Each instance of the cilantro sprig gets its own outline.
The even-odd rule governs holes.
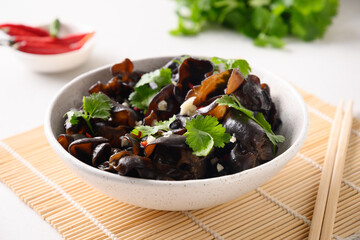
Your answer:
[[[131,93],[129,97],[130,103],[133,106],[142,109],[146,112],[149,105],[154,96],[166,85],[171,83],[172,72],[170,68],[163,68],[144,74],[134,88],[134,92]]]
[[[196,116],[198,117],[186,121],[186,127],[187,131],[184,135],[186,136],[186,143],[192,148],[193,152],[196,156],[207,156],[213,147],[220,147],[220,148],[224,147],[226,143],[230,142],[231,134],[224,132],[227,130],[218,122],[217,118],[210,116],[209,115],[205,117],[201,115]]]
[[[175,115],[166,121],[160,121],[155,124],[155,126],[150,126],[144,125],[146,126],[137,126],[132,130],[131,134],[138,137],[138,138],[142,138],[146,136],[152,135],[156,135],[159,131],[169,131],[170,129],[170,125],[175,121],[176,117],[176,115]]]
[[[217,65],[222,64],[224,69],[225,70],[237,68],[242,74],[246,79],[247,75],[251,72],[251,68],[246,60],[242,59],[225,59],[217,57],[212,57],[211,60],[213,63]]]
[[[178,25],[176,29],[169,32],[174,35],[195,35],[213,25],[215,27],[221,25],[251,38],[254,39],[254,44],[258,46],[271,46],[276,48],[280,48],[284,46],[283,38],[287,36],[294,36],[306,41],[310,41],[322,37],[331,23],[333,18],[337,13],[339,2],[338,0],[313,0],[309,1],[297,0],[280,0],[276,1],[266,0],[223,0],[219,1],[207,0],[176,0],[177,4]]]
[[[274,148],[277,143],[285,142],[285,137],[281,135],[277,135],[272,131],[271,126],[266,120],[262,113],[255,113],[252,111],[246,108],[233,96],[224,95],[220,98],[216,100],[219,105],[226,105],[240,111],[241,112],[254,121],[261,127],[264,129],[267,136],[274,146]]]
[[[109,119],[110,115],[110,111],[112,107],[112,104],[109,98],[105,95],[101,93],[94,93],[89,96],[84,96],[82,100],[83,106],[82,105],[83,110],[81,111],[74,111],[72,110],[67,112],[66,114],[69,120],[72,125],[75,125],[79,123],[79,118],[83,118],[91,131],[93,134],[93,129],[90,120],[94,118],[104,119],[105,120]]]

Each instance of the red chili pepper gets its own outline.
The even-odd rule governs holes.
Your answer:
[[[0,24],[0,29],[1,29],[5,30],[7,34],[13,36],[17,35],[26,36],[49,36],[49,34],[47,31],[40,28],[33,27],[21,24],[14,24],[6,23],[4,24]]]
[[[57,39],[49,36],[47,37],[34,36],[30,36],[16,35],[18,36],[13,36],[12,39],[14,43],[24,41],[28,42],[47,43],[53,43],[57,42]]]
[[[79,49],[95,34],[93,33],[89,33],[87,34],[82,38],[81,39],[81,40],[71,44],[70,46],[74,48],[75,49]]]
[[[92,138],[92,136],[90,134],[86,132],[85,134],[88,138]]]
[[[193,84],[189,82],[188,85],[191,89],[195,86]]]
[[[20,51],[36,54],[57,54],[69,52],[80,49],[94,34],[94,33],[85,34],[85,35],[77,41],[72,43],[70,42],[76,40],[75,35],[71,38],[63,40],[62,38],[58,39],[51,40],[50,38],[43,39],[38,41],[33,37],[28,37],[26,38],[18,37],[17,40],[24,39],[24,40],[19,42],[20,44],[16,47]]]
[[[148,144],[147,141],[143,141],[142,140],[141,145],[144,147]]]
[[[61,43],[64,44],[70,44],[78,42],[81,40],[86,42],[86,41],[94,35],[94,32],[90,33],[73,34],[65,37],[56,39]]]
[[[67,45],[72,44],[77,42],[81,43],[80,41],[84,39],[88,40],[89,36],[93,36],[94,33],[84,33],[80,34],[77,34],[69,35],[65,37],[61,38],[57,38],[49,36],[48,37],[32,36],[23,36],[21,35],[13,36],[13,42],[19,42],[24,41],[29,42],[48,43],[55,43]]]
[[[41,54],[45,55],[50,54],[57,54],[69,52],[77,49],[75,48],[70,47],[70,45],[64,45],[56,43],[54,43],[32,42],[22,41],[17,47],[18,50],[23,52],[37,54]]]
[[[141,138],[142,133],[143,132],[139,131],[137,136],[135,137],[140,138]]]

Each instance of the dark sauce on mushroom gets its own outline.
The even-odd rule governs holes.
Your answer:
[[[172,83],[165,86],[153,97],[146,112],[140,109],[130,106],[128,97],[134,91],[134,87],[144,73],[135,70],[132,62],[128,59],[110,68],[113,76],[106,84],[99,82],[89,87],[89,94],[100,92],[108,96],[112,102],[109,120],[97,119],[91,119],[92,132],[85,122],[80,119],[77,125],[70,124],[69,118],[65,120],[65,133],[58,137],[59,143],[71,154],[83,162],[99,169],[121,175],[148,179],[169,180],[183,180],[208,178],[237,173],[264,163],[273,159],[274,155],[273,145],[262,128],[247,116],[227,106],[217,104],[216,100],[224,94],[232,94],[243,106],[255,112],[261,112],[275,132],[281,123],[274,103],[271,98],[269,86],[261,82],[257,76],[249,75],[245,78],[238,69],[231,69],[218,73],[211,61],[189,57],[179,65],[178,61],[172,60],[164,66],[170,68],[172,72]],[[229,134],[233,136],[230,142],[226,144],[224,148],[213,148],[207,156],[196,156],[186,143],[185,124],[187,120],[199,114],[215,116]],[[177,119],[170,125],[171,135],[159,137],[144,145],[144,139],[130,133],[137,124],[150,125],[157,121],[167,120],[175,114]],[[181,108],[184,101],[194,97],[193,105],[197,108],[191,116],[182,113]],[[161,102],[167,104],[161,106]]]

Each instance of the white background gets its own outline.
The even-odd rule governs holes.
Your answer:
[[[30,71],[13,56],[11,49],[0,47],[0,140],[5,138],[42,125],[47,106],[57,91],[65,84],[78,75],[91,69],[121,61],[125,58],[136,59],[157,56],[165,56],[185,54],[231,58],[243,58],[254,64],[262,66],[282,76],[299,87],[319,97],[326,102],[336,105],[342,99],[353,99],[355,103],[354,115],[360,119],[360,1],[354,0],[341,0],[339,13],[323,39],[308,43],[295,39],[287,39],[288,44],[281,50],[255,47],[250,39],[227,30],[219,29],[205,32],[195,37],[173,37],[167,32],[176,26],[175,2],[170,0],[134,1],[121,1],[117,0],[99,1],[72,0],[54,1],[45,0],[19,1],[1,0],[0,23],[9,22],[36,24],[50,22],[56,17],[67,21],[88,23],[97,30],[97,39],[94,51],[88,62],[75,70],[59,74],[41,74]],[[34,212],[17,198],[15,194],[2,183],[0,183],[0,239],[61,239],[60,235]]]

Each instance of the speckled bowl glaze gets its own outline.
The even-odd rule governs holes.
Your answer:
[[[309,119],[306,105],[298,92],[286,81],[264,69],[252,66],[253,73],[259,76],[262,82],[266,82],[270,87],[273,100],[276,104],[283,123],[278,132],[286,137],[286,141],[279,146],[278,155],[272,160],[262,165],[239,173],[215,178],[197,180],[175,181],[166,181],[141,179],[123,176],[99,170],[84,163],[69,154],[57,141],[57,136],[64,131],[63,125],[64,121],[63,116],[72,106],[81,106],[81,97],[88,94],[88,88],[97,81],[107,82],[111,77],[110,66],[105,66],[86,73],[79,76],[63,87],[55,97],[48,110],[45,121],[45,132],[51,146],[68,167],[85,182],[101,192],[120,201],[141,207],[162,210],[187,210],[205,208],[221,204],[235,199],[255,189],[263,184],[278,173],[285,165],[299,150],[305,140],[308,129]],[[162,57],[133,61],[136,70],[150,71],[162,66],[172,58]]]

